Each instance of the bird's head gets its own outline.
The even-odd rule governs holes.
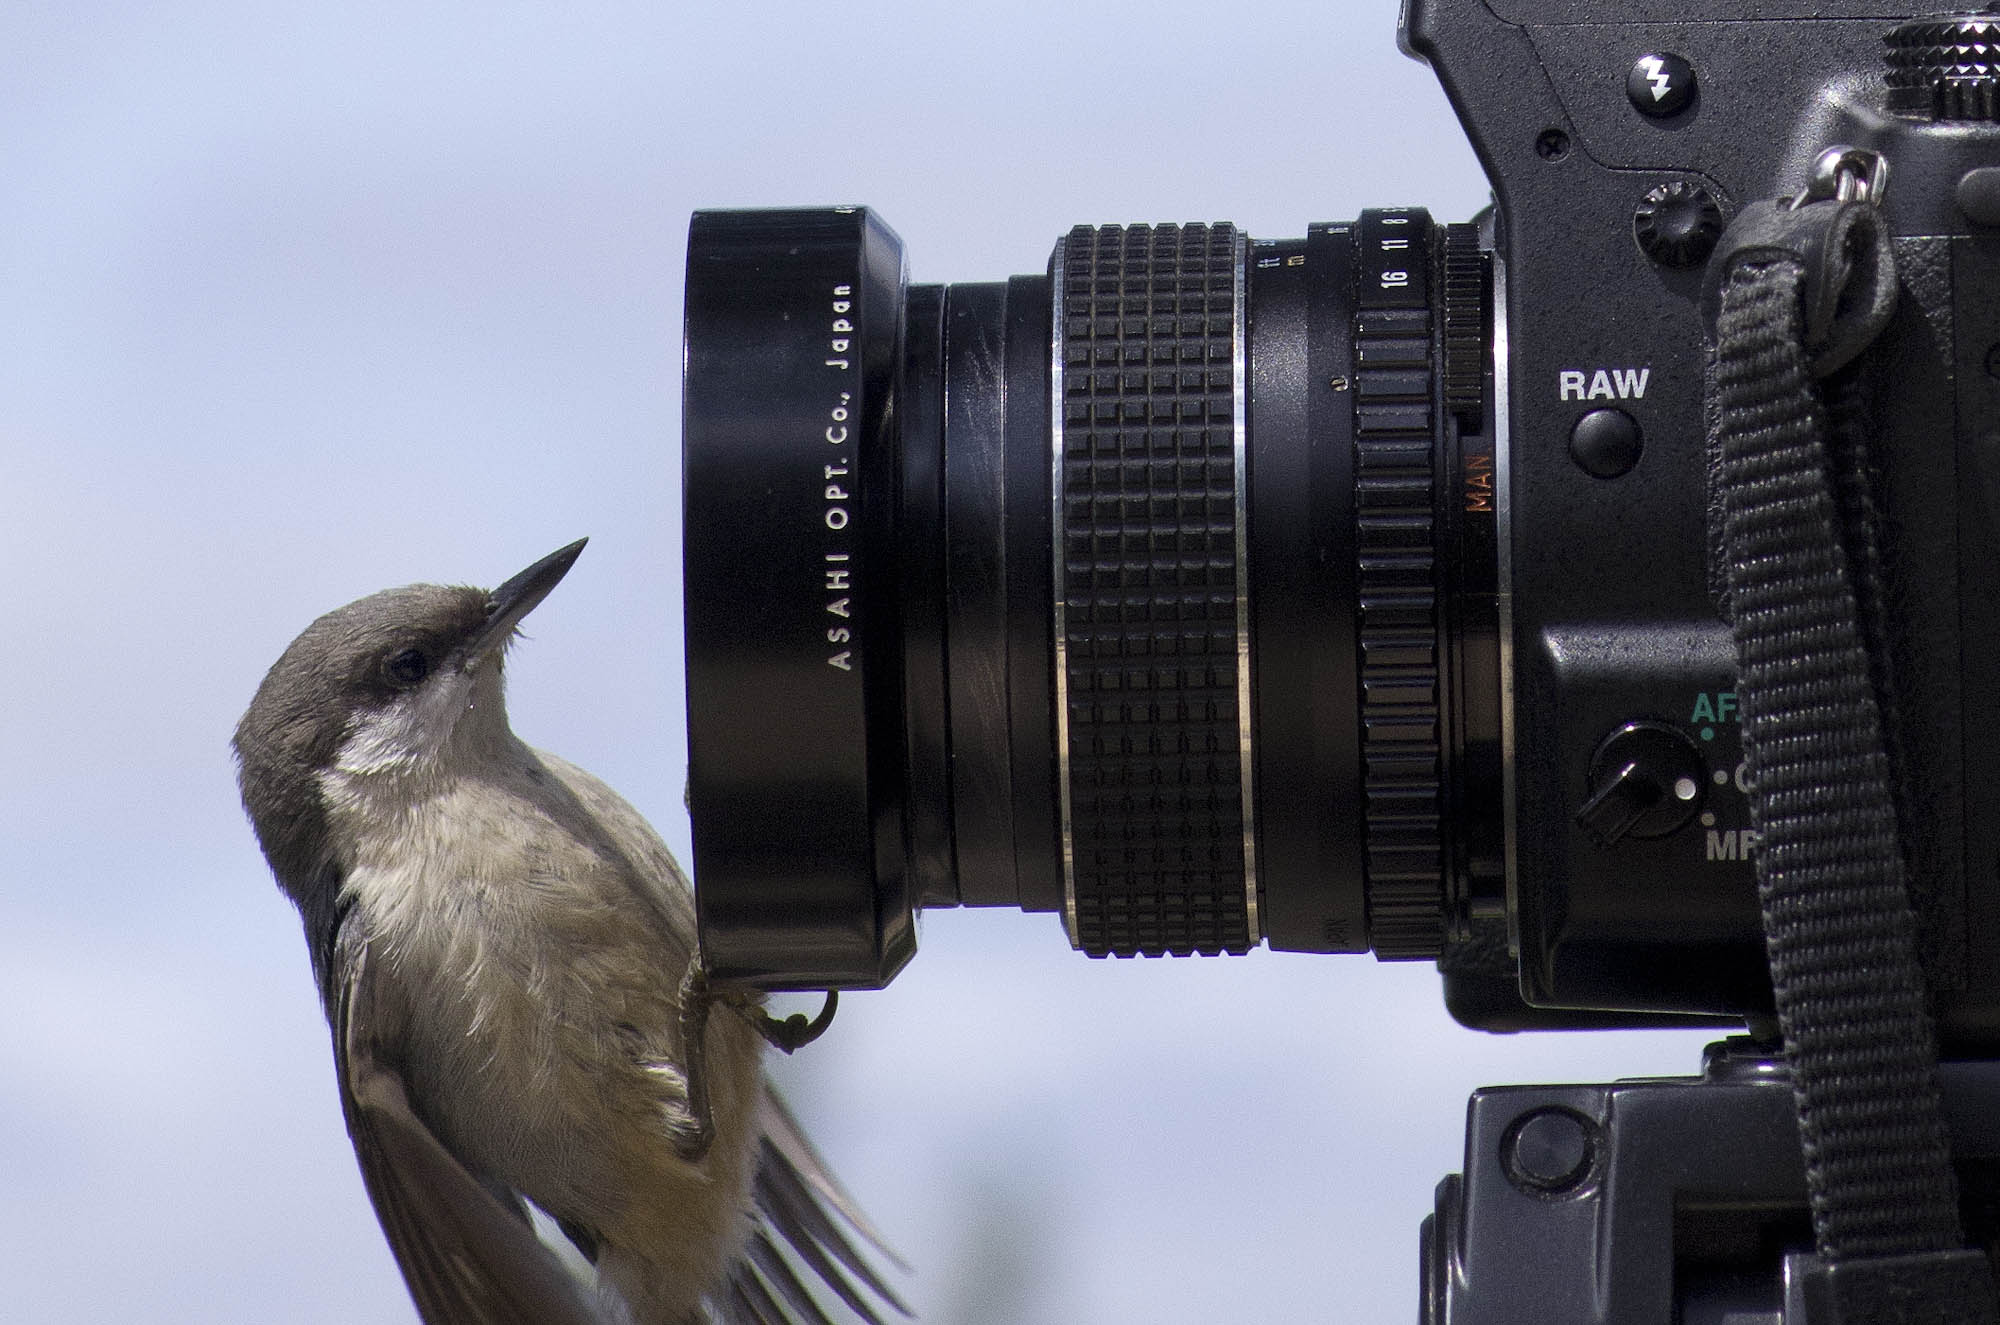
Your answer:
[[[376,593],[323,615],[298,636],[268,673],[234,735],[245,802],[264,837],[268,810],[283,814],[284,802],[310,795],[327,775],[353,781],[424,776],[452,757],[469,757],[509,738],[501,684],[501,658],[519,623],[561,580],[585,544],[580,540],[544,558],[490,592],[465,586],[412,585]]]

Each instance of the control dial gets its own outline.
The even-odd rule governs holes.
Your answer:
[[[2000,121],[2000,13],[1974,13],[1923,19],[1901,25],[1885,36],[1889,109],[1900,113],[1950,121]]]

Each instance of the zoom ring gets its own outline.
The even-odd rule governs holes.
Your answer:
[[[1242,952],[1257,938],[1246,897],[1247,861],[1239,632],[1242,609],[1237,426],[1242,240],[1231,225],[1076,227],[1056,254],[1059,478],[1056,597],[1065,862],[1072,941],[1092,956]]]
[[[1434,345],[1430,292],[1430,221],[1422,211],[1365,212],[1361,222],[1361,277],[1355,322],[1355,501],[1358,568],[1361,713],[1366,845],[1365,862],[1371,945],[1380,958],[1423,958],[1440,953],[1443,940],[1438,603],[1436,571]]]

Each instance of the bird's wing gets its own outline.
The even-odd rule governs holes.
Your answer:
[[[821,1285],[871,1325],[883,1325],[883,1310],[912,1315],[868,1255],[869,1251],[909,1272],[830,1173],[781,1099],[766,1083],[759,1106],[761,1141],[754,1184],[755,1218],[746,1246],[710,1303],[724,1325],[833,1325],[808,1284]],[[640,814],[597,777],[555,755],[533,752],[575,798],[580,813],[570,821],[572,831],[585,840],[602,833],[634,868],[629,875],[640,895],[657,908],[660,967],[676,971],[693,956],[696,932],[693,886],[663,841]]]
[[[874,1260],[879,1257],[909,1271],[833,1177],[780,1097],[767,1083],[759,1111],[763,1137],[753,1189],[758,1217],[743,1255],[731,1269],[726,1289],[716,1304],[725,1325],[832,1325],[830,1316],[807,1284],[823,1284],[863,1321],[883,1325],[883,1306],[906,1317],[912,1312],[887,1283]]]
[[[344,1115],[368,1193],[418,1309],[426,1325],[602,1325],[575,1282],[535,1236],[527,1222],[497,1199],[446,1149],[412,1109],[401,1073],[381,1050],[383,977],[371,968],[366,942],[351,924],[342,926],[333,965],[335,1055]]]

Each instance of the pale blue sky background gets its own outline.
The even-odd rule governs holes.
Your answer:
[[[678,570],[678,293],[687,213],[696,206],[868,202],[903,234],[918,281],[992,279],[1042,268],[1054,238],[1074,222],[1230,218],[1262,236],[1401,202],[1468,217],[1486,190],[1429,73],[1394,51],[1395,3],[658,4],[64,4],[0,8],[0,745],[0,1264],[9,1321],[396,1322],[414,1319],[363,1195],[336,1111],[326,1037],[294,917],[271,884],[238,808],[226,739],[267,664],[313,615],[379,587],[426,578],[491,584],[579,534],[593,542],[511,663],[516,729],[604,775],[685,846]],[[1479,1083],[1691,1071],[1701,1036],[1480,1038],[1449,1023],[1429,968],[1262,953],[1243,960],[1103,965],[1070,954],[1053,917],[982,912],[931,916],[918,959],[890,991],[848,999],[834,1033],[785,1072],[838,1168],[920,1269],[912,1295],[941,1323],[1403,1321],[1415,1312],[1417,1223],[1459,1152],[1465,1094]]]

